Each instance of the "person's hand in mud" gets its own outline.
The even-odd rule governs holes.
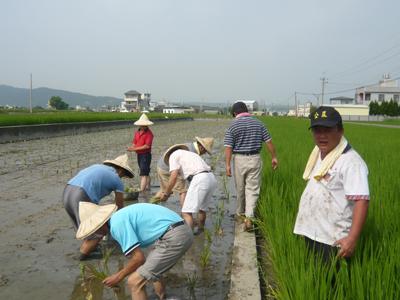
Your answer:
[[[169,197],[171,194],[166,192],[162,192],[161,195],[160,199],[162,202],[167,201]]]
[[[122,281],[124,277],[119,273],[121,272],[118,272],[114,274],[110,276],[109,276],[102,281],[104,285],[109,286],[107,287],[112,287],[117,285],[120,281]]]

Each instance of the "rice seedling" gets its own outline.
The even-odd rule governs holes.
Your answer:
[[[223,200],[219,202],[216,208],[217,208],[217,210],[214,216],[213,222],[214,224],[214,230],[215,234],[219,235],[220,237],[223,233],[222,224],[222,222],[224,218],[224,202]]]
[[[189,292],[189,299],[195,300],[196,299],[195,294],[195,289],[197,285],[198,277],[196,273],[192,273],[190,274],[186,274],[186,282],[187,288]]]
[[[210,248],[210,244],[207,243],[203,248],[202,252],[200,254],[200,266],[202,270],[206,269],[208,266],[210,262],[211,252]]]

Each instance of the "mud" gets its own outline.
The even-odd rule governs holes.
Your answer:
[[[66,182],[81,169],[91,164],[115,157],[123,153],[132,140],[133,128],[4,144],[0,148],[0,209],[1,222],[0,233],[0,299],[130,299],[130,294],[124,282],[118,290],[106,288],[96,279],[83,279],[80,269],[80,263],[77,258],[80,242],[74,238],[74,230],[61,204],[61,195]],[[196,136],[212,136],[216,138],[212,157],[204,156],[207,162],[214,167],[214,173],[217,177],[219,186],[214,196],[214,201],[207,216],[206,228],[211,233],[211,238],[205,233],[196,236],[192,247],[173,269],[166,274],[167,292],[170,299],[225,299],[229,291],[229,280],[234,234],[234,215],[235,200],[231,192],[233,188],[231,179],[224,179],[223,135],[229,121],[225,120],[199,120],[156,125],[152,127],[155,137],[153,145],[152,178],[152,191],[146,195],[140,195],[139,201],[144,202],[159,189],[155,174],[157,158],[171,144],[191,141]],[[118,270],[127,260],[121,253],[119,248],[112,240],[102,241],[102,249],[115,249],[108,264],[111,272]],[[166,203],[167,207],[179,212],[180,208],[178,199],[175,195]],[[139,182],[139,175],[132,180],[125,180],[126,185],[137,187]],[[132,167],[137,170],[136,154],[130,154]],[[156,299],[152,287],[148,288],[149,299]],[[102,263],[100,259],[89,262],[96,266]],[[221,230],[215,227],[217,223],[221,223]],[[110,201],[113,197],[107,197],[104,202]]]

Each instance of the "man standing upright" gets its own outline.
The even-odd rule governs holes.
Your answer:
[[[304,236],[309,249],[321,254],[326,263],[336,255],[340,257],[349,257],[353,255],[359,237],[366,219],[369,201],[368,170],[364,161],[350,145],[344,137],[344,132],[341,115],[333,108],[321,106],[310,115],[311,121],[311,128],[315,144],[306,166],[303,177],[308,183],[301,197],[294,233]]]
[[[237,206],[237,216],[245,216],[245,230],[249,230],[253,227],[251,219],[254,217],[254,210],[259,197],[262,162],[259,154],[261,150],[263,141],[272,157],[272,167],[275,171],[278,165],[275,148],[272,142],[272,138],[263,123],[258,120],[248,113],[247,105],[242,102],[236,102],[232,107],[232,114],[235,118],[226,132],[224,140],[226,172],[227,176],[232,176],[231,165],[231,160],[233,155],[234,176],[237,193],[238,208]]]

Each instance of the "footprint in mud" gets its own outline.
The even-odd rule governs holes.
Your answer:
[[[8,284],[9,280],[5,275],[0,275],[0,286],[4,286]]]

